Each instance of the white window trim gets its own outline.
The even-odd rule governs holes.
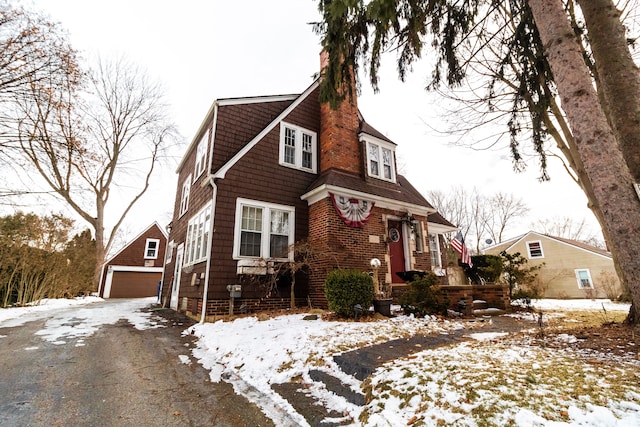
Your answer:
[[[194,183],[202,175],[206,168],[207,151],[208,133],[209,132],[205,132],[205,134],[202,138],[198,144],[196,148],[196,158],[194,170],[193,181]]]
[[[294,230],[295,232],[295,208],[291,206],[282,205],[264,202],[241,198],[236,199],[236,211],[234,229],[234,236],[233,257],[235,260],[248,259],[258,259],[265,258],[276,261],[287,261],[293,259],[293,251],[290,250],[287,258],[278,258],[264,257],[263,255],[269,252],[270,239],[268,237],[270,234],[270,210],[277,210],[289,212],[289,233],[288,246],[291,248],[295,241]],[[242,210],[243,206],[249,206],[258,208],[262,208],[262,236],[268,238],[263,238],[261,244],[261,256],[257,257],[240,255],[240,240],[241,232],[240,228],[242,223]]]
[[[175,245],[175,243],[172,239],[167,245],[166,253],[166,257],[165,264],[168,264],[172,262],[173,253],[173,249]]]
[[[179,217],[181,217],[188,211],[190,194],[190,190],[192,182],[191,181],[191,175],[190,173],[184,182],[183,182],[180,202]]]
[[[585,268],[581,268],[583,269],[576,269],[574,270],[576,277],[579,289],[594,289],[594,285],[590,272],[590,270]],[[590,286],[583,286],[579,274],[579,273],[583,271],[586,271]]]
[[[160,246],[160,239],[147,238],[146,240],[144,254],[144,259],[157,259]],[[150,248],[150,243],[151,243],[154,242],[156,243],[155,250],[154,256],[150,256],[149,257],[148,252]]]
[[[397,175],[395,161],[395,145],[391,143],[378,139],[374,140],[367,138],[363,138],[366,144],[365,148],[366,152],[367,172],[369,176],[382,180],[395,183]],[[391,151],[392,156],[391,163],[391,178],[386,178],[384,175],[383,153],[382,152],[383,148]],[[377,175],[373,174],[371,168],[370,148],[371,144],[377,146],[378,150],[378,161],[379,165],[378,170],[379,174]]]
[[[528,254],[529,259],[539,259],[544,258],[544,253],[543,246],[541,240],[535,240],[533,241],[528,241],[526,242],[526,246]],[[540,250],[541,254],[540,256],[532,256],[530,247],[530,243],[538,243],[539,245]]]
[[[292,168],[311,173],[317,173],[317,164],[318,160],[317,151],[317,134],[314,132],[304,128],[282,121],[280,124],[279,160],[279,165]],[[288,163],[284,161],[285,153],[285,127],[295,131],[295,164]],[[302,166],[302,156],[303,152],[302,147],[302,134],[306,134],[312,137],[312,168],[306,168]]]
[[[442,260],[440,248],[439,235],[436,233],[429,233],[428,242],[430,255],[430,259],[433,260],[434,254],[437,260],[438,260],[437,265],[431,265],[433,271],[439,270],[438,271],[442,269]],[[431,248],[431,236],[435,236],[435,248]]]
[[[211,219],[211,202],[190,218],[187,225],[187,234],[185,238],[185,245],[183,261],[183,265],[191,265],[196,264],[205,260],[209,251],[208,244],[208,236],[210,226],[207,222],[207,210],[209,214],[209,222]],[[193,225],[196,227],[193,232],[196,236],[194,241],[193,234],[189,233],[189,228]],[[198,225],[202,224],[202,233],[198,235]],[[197,246],[199,240],[200,246],[200,250],[197,254]],[[195,249],[193,249],[192,241],[195,242]]]

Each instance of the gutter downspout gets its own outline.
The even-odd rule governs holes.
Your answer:
[[[207,245],[207,256],[204,282],[202,310],[200,324],[205,323],[208,290],[209,286],[211,262],[211,253],[214,229],[215,209],[217,202],[217,186],[212,175],[210,175],[208,180],[212,187],[212,200],[210,218],[210,224]]]
[[[205,323],[208,290],[209,286],[211,262],[211,255],[214,229],[215,210],[217,203],[217,185],[215,181],[214,175],[211,175],[215,137],[217,126],[218,104],[216,100],[213,105],[214,111],[213,123],[211,130],[211,144],[209,152],[208,167],[208,175],[207,180],[203,183],[209,183],[212,187],[212,200],[210,218],[210,225],[207,246],[207,253],[205,275],[205,282],[203,291],[202,306],[202,310],[200,322],[201,324]]]

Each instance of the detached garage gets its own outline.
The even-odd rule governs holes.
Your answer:
[[[158,295],[158,285],[162,278],[164,256],[167,237],[164,230],[155,222],[123,248],[115,255],[105,262],[103,266],[98,294],[104,298],[137,298],[154,296]]]

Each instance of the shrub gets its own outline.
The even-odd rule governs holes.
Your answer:
[[[324,287],[329,309],[333,311],[338,315],[344,317],[349,317],[354,315],[354,306],[359,304],[365,311],[372,305],[374,294],[374,285],[372,277],[365,272],[354,270],[342,270],[338,269],[330,271],[326,278]]]
[[[409,283],[409,288],[399,299],[400,304],[405,314],[413,314],[418,316],[422,316],[430,314],[445,314],[448,306],[447,301],[441,301],[441,292],[438,283],[438,278],[433,273],[429,273],[422,278],[419,278]]]
[[[467,275],[474,284],[490,283],[494,283],[499,280],[503,270],[503,261],[501,257],[496,255],[478,255],[471,257],[473,265],[474,266],[466,271]]]

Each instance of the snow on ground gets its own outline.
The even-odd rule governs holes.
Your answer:
[[[28,322],[46,319],[43,329],[35,332],[45,340],[55,344],[65,344],[69,340],[76,339],[75,346],[85,345],[83,338],[93,335],[102,326],[108,324],[114,324],[121,320],[126,320],[139,330],[155,327],[162,327],[151,313],[138,311],[142,308],[147,307],[156,302],[157,297],[133,299],[110,300],[106,301],[98,297],[81,297],[83,298],[67,299],[44,300],[38,305],[0,309],[0,327],[7,328],[19,326]]]
[[[617,360],[615,369],[610,369],[607,363],[592,364],[560,349],[545,348],[511,340],[503,334],[479,333],[469,335],[475,340],[453,346],[423,351],[406,358],[385,364],[363,383],[343,373],[332,359],[334,355],[374,343],[421,333],[441,333],[465,326],[464,322],[402,316],[374,322],[352,322],[305,320],[303,313],[260,320],[255,317],[195,325],[185,332],[195,334],[199,339],[193,355],[208,370],[212,381],[224,380],[234,385],[235,390],[257,404],[278,425],[294,422],[299,425],[308,425],[289,403],[272,390],[271,384],[285,382],[298,378],[311,385],[308,392],[327,407],[349,415],[357,426],[396,426],[409,424],[475,426],[482,425],[627,427],[640,425],[640,380],[637,357],[634,364]],[[366,393],[372,398],[363,409],[328,391],[309,377],[308,369],[319,369],[339,378],[355,390]],[[535,300],[534,307],[546,310],[601,310],[603,303],[610,310],[629,310],[629,304],[615,304],[608,301],[567,301]]]
[[[306,421],[287,401],[272,390],[271,384],[300,379],[310,385],[308,392],[327,407],[341,412],[352,419],[355,426],[438,425],[477,426],[485,425],[545,426],[627,427],[640,425],[640,364],[638,357],[616,358],[602,354],[585,356],[552,346],[546,347],[502,334],[469,332],[472,340],[451,346],[426,350],[382,366],[363,383],[343,373],[332,359],[334,355],[375,343],[422,333],[442,334],[455,329],[473,326],[463,321],[403,316],[372,322],[305,320],[302,313],[260,320],[255,316],[192,326],[183,333],[196,335],[199,339],[191,354],[210,372],[210,380],[230,382],[236,391],[258,405],[278,425],[308,425]],[[19,326],[30,321],[46,319],[44,328],[36,333],[46,340],[60,345],[73,338],[76,345],[85,345],[83,338],[91,335],[102,325],[115,323],[123,319],[142,329],[160,326],[156,317],[139,310],[156,302],[155,298],[131,300],[103,300],[90,298],[46,301],[38,306],[0,310],[0,328]],[[364,409],[350,403],[310,379],[309,369],[319,369],[337,377],[357,391],[365,393],[370,397]],[[628,310],[629,305],[600,300],[535,300],[532,305],[538,310],[603,310]],[[569,343],[576,338],[568,335],[556,338]],[[175,363],[187,363],[188,357],[180,357]]]
[[[551,299],[538,299],[536,300],[532,300],[531,304],[533,308],[544,311],[553,310],[567,311],[576,310],[582,310],[599,311],[603,310],[610,311],[621,311],[628,312],[630,305],[626,303],[619,303],[606,299],[575,299],[571,300]]]

